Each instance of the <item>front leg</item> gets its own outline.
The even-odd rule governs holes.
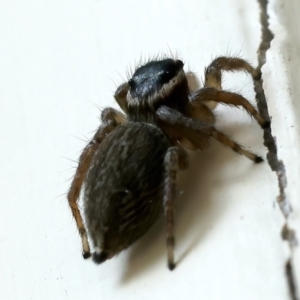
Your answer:
[[[222,91],[222,71],[227,71],[231,72],[238,71],[243,71],[250,74],[253,79],[259,79],[261,75],[260,71],[252,67],[246,60],[236,57],[229,57],[221,56],[214,59],[211,63],[205,70],[205,78],[204,87],[212,87]]]
[[[176,193],[176,179],[178,170],[182,170],[188,168],[188,158],[186,152],[182,148],[176,147],[170,147],[165,156],[165,171],[164,194],[163,200],[164,208],[164,213],[166,221],[166,240],[167,248],[168,266],[169,270],[173,270],[175,268],[174,255],[175,238],[174,237],[174,204]]]
[[[249,101],[242,96],[236,93],[226,91],[222,91],[215,88],[201,88],[193,93],[190,98],[190,102],[191,110],[196,112],[203,109],[203,103],[206,103],[208,101],[213,101],[216,103],[221,103],[234,106],[241,106],[251,115],[255,118],[262,128],[267,128],[270,126],[270,122],[263,119],[263,118],[258,112],[251,104]]]
[[[222,75],[223,71],[235,72],[236,71],[242,71],[247,73],[251,75],[253,79],[259,79],[261,75],[260,71],[252,67],[246,60],[236,57],[230,57],[222,56],[218,57],[211,62],[209,66],[205,68],[205,76],[204,87],[209,87],[214,88],[220,91],[222,90]],[[204,104],[211,109],[215,108],[217,104],[213,99],[207,99],[208,101]]]
[[[262,162],[264,160],[260,157],[246,150],[241,146],[232,140],[222,133],[218,131],[212,126],[201,121],[186,117],[181,113],[173,109],[166,106],[162,106],[157,110],[156,115],[160,123],[160,127],[166,132],[167,136],[172,137],[172,135],[177,136],[177,141],[179,141],[184,148],[186,145],[181,143],[181,138],[182,137],[188,140],[194,147],[194,149],[203,149],[207,148],[209,144],[209,140],[211,137],[217,140],[224,145],[228,146],[234,151],[241,155],[245,156],[256,163]]]
[[[80,156],[78,166],[76,171],[67,196],[68,202],[70,207],[78,229],[80,236],[81,236],[83,256],[84,258],[88,258],[90,255],[90,249],[88,241],[87,234],[78,206],[78,201],[81,189],[87,173],[91,162],[97,150],[102,142],[105,138],[107,134],[116,128],[117,126],[126,122],[126,117],[121,113],[112,108],[107,108],[102,111],[101,118],[102,123],[92,139],[84,149]]]

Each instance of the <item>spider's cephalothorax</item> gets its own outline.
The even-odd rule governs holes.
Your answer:
[[[78,200],[82,186],[85,185],[84,198],[84,211],[88,232],[95,249],[93,259],[96,263],[100,263],[112,257],[132,244],[149,230],[163,212],[166,220],[166,235],[168,266],[171,271],[175,267],[173,251],[174,247],[174,201],[176,194],[176,176],[178,171],[187,167],[188,163],[186,153],[183,148],[201,150],[209,147],[209,140],[213,138],[240,154],[257,163],[262,161],[262,158],[244,149],[214,127],[215,119],[211,103],[220,103],[243,107],[264,128],[270,125],[245,98],[238,94],[222,90],[222,71],[247,71],[255,80],[260,74],[250,64],[240,58],[230,57],[217,57],[205,70],[204,87],[193,92],[189,90],[187,79],[183,69],[183,63],[179,60],[172,59],[154,60],[136,69],[131,79],[120,86],[115,93],[115,98],[124,113],[111,108],[104,109],[101,116],[102,123],[91,140],[82,152],[77,169],[68,194],[68,200],[82,240],[83,255],[85,259],[90,256],[88,237],[78,206]]]
[[[188,102],[188,84],[183,67],[184,63],[180,60],[171,59],[167,59],[151,61],[136,69],[136,70],[126,86],[127,90],[126,101],[126,111],[129,121],[138,121],[155,122],[155,113],[160,105],[165,105],[180,111],[183,113]]]

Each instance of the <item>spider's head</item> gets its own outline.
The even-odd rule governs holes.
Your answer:
[[[169,58],[161,60],[153,60],[136,69],[130,80],[124,85],[127,86],[126,97],[122,96],[125,102],[121,104],[118,98],[118,90],[115,96],[122,109],[129,114],[130,119],[138,120],[148,118],[145,116],[153,115],[160,105],[167,105],[172,102],[174,104],[181,101],[182,95],[186,95],[188,88],[187,81],[183,67],[183,61],[174,59]]]
[[[181,77],[185,77],[183,69],[183,62],[179,60],[170,59],[166,59],[157,61],[151,61],[137,69],[128,83],[130,87],[130,93],[129,106],[130,104],[130,100],[134,102],[139,102],[142,100],[155,101],[157,97],[163,96],[167,96],[171,92],[173,87],[181,81]]]

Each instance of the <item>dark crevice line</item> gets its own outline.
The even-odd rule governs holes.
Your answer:
[[[285,264],[285,272],[290,294],[291,300],[299,300],[295,276],[293,268],[293,251],[297,244],[296,232],[288,227],[288,218],[292,212],[292,208],[287,198],[286,199],[285,189],[287,185],[287,181],[285,167],[283,161],[278,159],[277,150],[276,139],[273,137],[271,127],[264,130],[264,144],[268,150],[267,159],[271,169],[277,174],[279,193],[277,201],[282,212],[285,218],[285,223],[282,229],[281,238],[289,243],[290,254]],[[262,34],[260,44],[257,52],[258,56],[258,70],[261,71],[262,67],[266,62],[266,53],[269,48],[274,37],[273,33],[270,30],[268,21],[269,17],[267,12],[268,0],[258,0],[260,7],[260,18]],[[271,120],[269,115],[267,103],[263,87],[263,79],[261,78],[254,82],[257,104],[259,112],[266,120]]]
[[[294,274],[293,269],[291,258],[286,262],[285,268],[289,286],[291,298],[293,300],[297,300],[300,298],[298,297],[297,296],[297,288]]]

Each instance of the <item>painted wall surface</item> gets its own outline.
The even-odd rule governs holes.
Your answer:
[[[0,163],[2,174],[0,184],[0,299],[7,299],[239,299],[273,300],[291,299],[284,268],[291,251],[281,237],[281,230],[285,220],[276,201],[278,190],[277,179],[267,162],[256,165],[213,140],[208,150],[190,154],[190,170],[180,173],[178,186],[179,194],[176,209],[176,252],[177,267],[172,273],[167,269],[163,218],[148,233],[128,250],[99,266],[88,260],[82,260],[80,239],[66,199],[66,195],[81,151],[98,126],[101,109],[108,106],[117,107],[112,95],[118,85],[128,79],[128,73],[139,61],[163,53],[177,54],[185,63],[185,71],[191,70],[203,80],[204,68],[218,55],[238,55],[257,65],[257,50],[261,40],[261,28],[258,2],[245,0],[185,1],[115,1],[78,0],[74,1],[15,1],[0,1],[0,134],[1,138]],[[294,210],[291,226],[296,230],[300,220],[298,195],[299,161],[299,131],[294,132],[293,139],[284,138],[294,125],[297,131],[299,123],[295,110],[293,121],[288,122],[290,109],[276,108],[278,97],[289,99],[288,90],[295,96],[299,92],[293,79],[299,72],[299,68],[285,65],[288,55],[281,57],[281,64],[274,68],[275,62],[282,50],[267,54],[271,62],[264,67],[264,83],[273,121],[272,128],[277,139],[280,158],[287,164],[289,194]],[[266,157],[267,150],[263,145],[263,132],[259,126],[244,110],[220,105],[216,110],[218,118],[216,127],[249,150]],[[240,93],[255,105],[255,96],[251,78],[244,73],[224,74],[224,88]],[[275,30],[279,10],[278,3],[272,7],[271,28]],[[299,63],[297,44],[289,47]],[[296,96],[286,105],[298,107]],[[279,82],[289,82],[292,89],[288,89]],[[299,250],[294,250],[299,265]]]

